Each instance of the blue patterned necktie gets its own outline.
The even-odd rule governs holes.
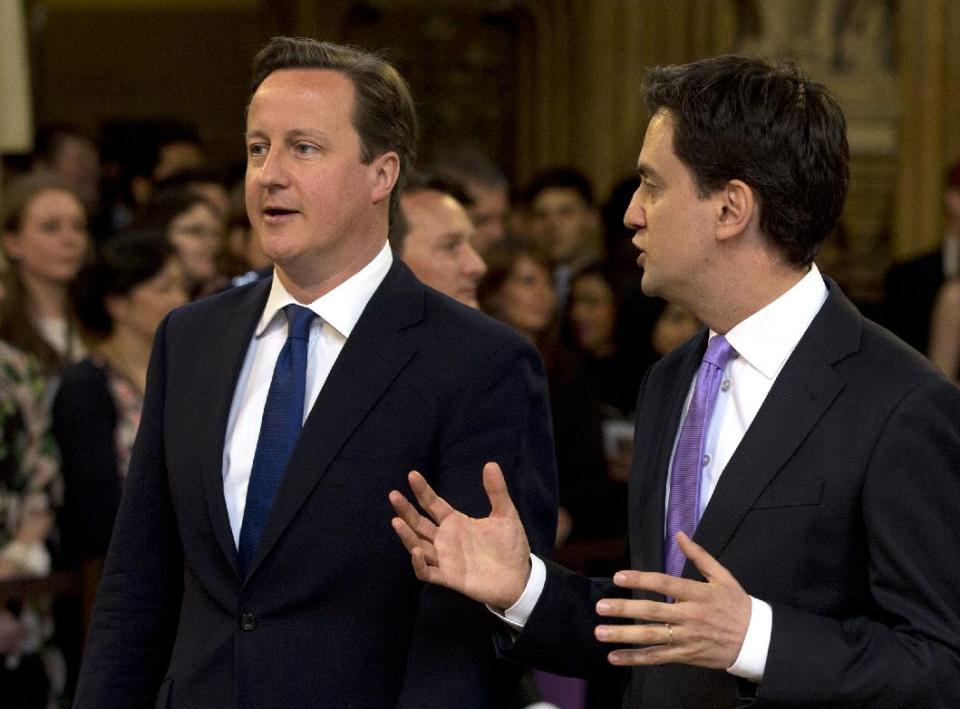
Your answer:
[[[685,557],[677,545],[675,537],[678,531],[683,531],[692,538],[699,519],[699,506],[704,444],[711,416],[718,394],[724,369],[731,356],[737,354],[721,334],[710,339],[699,369],[687,415],[682,425],[672,466],[666,528],[664,564],[665,573],[676,576],[681,576],[685,561]]]
[[[242,576],[246,576],[286,467],[302,427],[306,382],[307,356],[310,328],[316,314],[308,308],[297,305],[287,305],[284,310],[288,323],[288,336],[276,362],[265,405],[248,487],[238,546],[238,558]]]

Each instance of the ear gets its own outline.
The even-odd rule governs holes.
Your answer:
[[[10,261],[15,261],[21,258],[20,240],[18,233],[11,231],[4,231],[2,234],[2,246],[3,250]]]
[[[944,192],[944,205],[948,213],[953,217],[960,215],[960,190],[951,187]]]
[[[373,159],[370,165],[373,179],[371,199],[373,203],[378,203],[385,199],[389,199],[390,194],[397,182],[400,170],[400,160],[398,155],[391,150]]]
[[[753,220],[757,202],[755,194],[752,188],[744,182],[738,179],[734,179],[727,182],[715,195],[717,200],[716,233],[718,240],[725,240],[736,237],[746,231]]]

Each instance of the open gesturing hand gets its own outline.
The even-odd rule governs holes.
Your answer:
[[[411,555],[414,571],[419,579],[455,590],[475,600],[500,609],[508,608],[520,598],[529,576],[529,545],[518,513],[509,495],[501,469],[496,463],[487,463],[483,470],[483,484],[492,508],[489,517],[471,518],[456,510],[433,490],[421,474],[415,471],[409,474],[410,488],[426,515],[422,514],[398,491],[391,491],[389,498],[398,516],[392,520],[392,526]]]
[[[619,665],[647,665],[677,663],[723,669],[730,667],[737,659],[745,637],[751,614],[751,599],[730,572],[698,545],[681,532],[677,536],[678,546],[704,576],[704,582],[659,573],[632,571],[621,571],[614,575],[614,584],[624,588],[656,592],[675,599],[673,603],[632,599],[603,599],[597,604],[598,615],[642,621],[637,624],[600,625],[596,629],[596,637],[603,642],[634,644],[641,647],[614,650],[609,656],[611,663]]]

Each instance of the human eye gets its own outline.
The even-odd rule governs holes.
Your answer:
[[[253,158],[262,157],[266,155],[268,148],[267,144],[263,142],[253,142],[248,144],[247,149],[248,157]]]
[[[294,144],[294,150],[298,156],[309,156],[319,152],[318,146],[308,142],[300,141]]]

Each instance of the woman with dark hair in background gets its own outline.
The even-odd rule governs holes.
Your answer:
[[[570,534],[577,517],[570,512],[578,507],[583,498],[586,484],[604,465],[599,402],[576,357],[560,345],[557,329],[556,298],[553,281],[553,265],[548,255],[532,244],[511,240],[495,244],[486,254],[487,272],[478,285],[478,301],[483,311],[507,324],[534,342],[544,359],[549,383],[559,483],[560,505],[556,545],[561,545]]]
[[[83,203],[70,187],[52,177],[35,174],[13,183],[4,197],[0,228],[2,232],[2,250],[8,264],[3,278],[2,297],[0,301],[0,339],[35,358],[45,375],[55,374],[67,363],[83,357],[84,347],[79,338],[69,299],[69,288],[87,257],[90,241],[87,226],[87,214]]]
[[[136,229],[160,228],[164,230],[181,263],[186,279],[188,293],[194,298],[214,293],[226,283],[218,270],[216,258],[224,239],[224,226],[219,210],[199,194],[189,190],[175,188],[156,193],[150,200],[134,217],[131,228]]]
[[[165,314],[187,301],[182,267],[162,228],[121,233],[103,244],[98,261],[82,271],[78,280],[77,311],[93,342],[91,356],[66,369],[53,408],[54,433],[61,449],[66,498],[62,524],[70,558],[102,558],[105,554],[141,412],[148,365],[154,334]]]

